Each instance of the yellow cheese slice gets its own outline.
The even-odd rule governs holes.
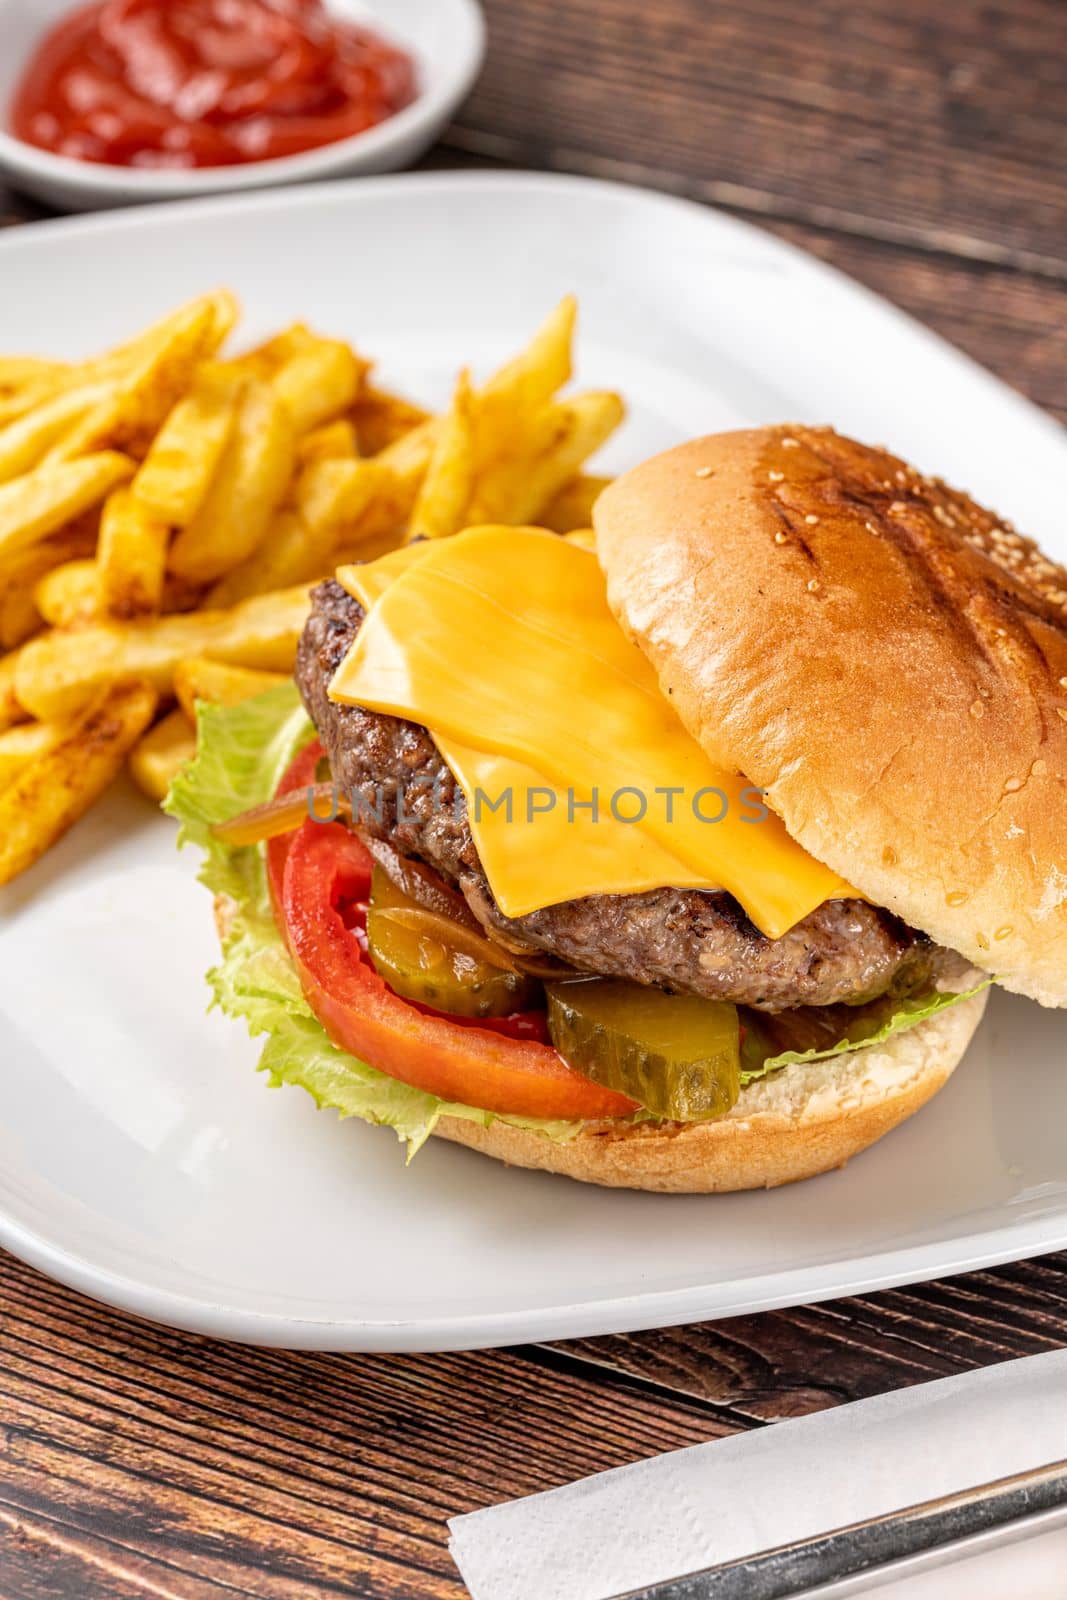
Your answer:
[[[676,861],[699,886],[721,886],[736,896],[761,931],[777,938],[824,900],[852,892],[841,880],[800,848],[772,814],[756,822],[752,791],[744,778],[714,767],[674,714],[645,658],[625,637],[607,606],[604,580],[593,554],[540,530],[481,528],[407,550],[423,552],[381,575],[361,567],[366,598],[378,586],[360,635],[331,683],[331,698],[416,720],[430,729],[446,757],[449,744],[518,762],[543,779],[565,805],[552,873],[555,884],[583,882],[559,895],[638,892],[623,850],[615,867],[611,839],[588,872],[579,864],[580,843],[589,830],[569,821],[565,795],[586,800],[596,791],[604,815],[614,802],[634,823],[617,825],[661,847],[668,884],[683,887]],[[471,829],[501,907],[552,903],[544,887],[545,860],[521,840],[514,818],[471,805]],[[456,774],[466,793],[475,773],[457,753]]]
[[[547,905],[604,892],[640,893],[663,887],[715,889],[720,886],[673,856],[645,831],[629,823],[616,821],[605,804],[594,814],[588,794],[569,802],[567,791],[553,785],[528,763],[435,735],[437,746],[468,800],[468,812],[483,868],[505,915],[517,918]],[[368,613],[399,575],[430,552],[431,544],[427,541],[398,549],[375,561],[338,569],[337,579]],[[503,797],[507,809],[489,809]]]

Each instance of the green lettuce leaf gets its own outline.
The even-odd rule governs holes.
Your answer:
[[[774,1015],[745,1010],[745,1034],[741,1051],[742,1086],[788,1065],[814,1062],[885,1041],[988,987],[994,979],[988,977],[976,986],[961,993],[929,991],[906,997],[885,996],[858,1007],[839,1005],[822,1008],[810,1008]]]
[[[308,1005],[272,915],[263,846],[232,848],[213,836],[211,826],[270,799],[292,759],[315,732],[291,683],[230,708],[199,704],[197,755],[174,782],[163,808],[180,821],[179,844],[193,843],[205,853],[199,880],[232,902],[232,914],[223,942],[222,961],[207,974],[215,1006],[244,1021],[253,1035],[267,1035],[259,1065],[274,1087],[289,1083],[304,1088],[320,1107],[392,1127],[407,1146],[409,1159],[422,1146],[443,1114],[488,1126],[494,1119],[531,1130],[562,1143],[576,1136],[580,1123],[502,1116],[469,1106],[446,1102],[395,1080],[334,1046]],[[861,1007],[837,1006],[772,1016],[746,1010],[742,1065],[743,1085],[787,1065],[817,1060],[879,1042],[930,1017],[966,996],[932,992],[905,999],[882,999]],[[637,1112],[634,1121],[648,1120],[648,1113]]]

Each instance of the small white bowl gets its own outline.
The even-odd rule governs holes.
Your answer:
[[[292,156],[219,168],[165,171],[98,164],[51,154],[15,137],[9,128],[10,107],[16,84],[37,42],[56,20],[76,7],[79,0],[0,0],[0,173],[15,187],[64,210],[79,210],[264,187],[343,175],[381,173],[409,165],[433,142],[473,84],[485,53],[485,21],[477,0],[327,0],[327,10],[370,27],[412,52],[415,60],[419,87],[414,102],[381,124],[357,135]]]

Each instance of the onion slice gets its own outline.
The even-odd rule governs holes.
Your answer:
[[[215,825],[211,829],[214,836],[234,847],[253,845],[295,831],[308,816],[316,817],[316,809],[323,801],[338,815],[349,814],[347,801],[337,795],[333,783],[317,783],[311,786],[277,796],[271,800]],[[328,819],[320,813],[316,819],[324,822]]]

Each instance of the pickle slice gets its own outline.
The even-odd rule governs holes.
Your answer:
[[[504,952],[497,953],[481,936],[423,908],[391,881],[379,865],[374,866],[366,923],[368,950],[376,971],[396,994],[456,1016],[490,1018],[535,1008],[543,1003],[541,984],[513,967]]]
[[[658,1117],[682,1122],[722,1117],[737,1100],[740,1089],[740,1037],[737,1010],[733,1005],[689,996],[679,996],[619,979],[588,979],[547,985],[549,1034],[557,1050],[570,1065],[594,1081],[628,1095]]]

